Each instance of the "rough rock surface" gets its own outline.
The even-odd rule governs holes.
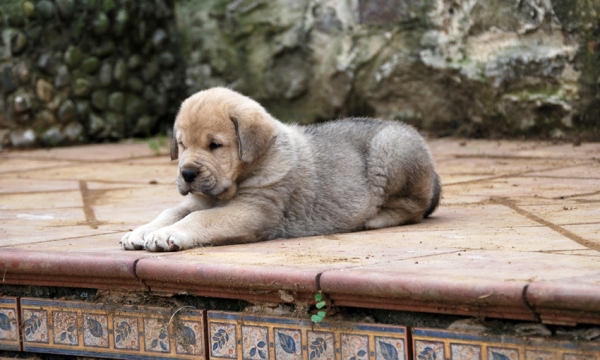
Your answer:
[[[52,146],[86,142],[113,140],[138,134],[147,135],[169,128],[180,102],[184,96],[184,65],[179,50],[173,0],[132,1],[128,0],[1,0],[0,11],[0,147]],[[147,94],[142,105],[139,96],[133,94],[143,92]]]
[[[190,93],[216,85],[230,86],[261,101],[279,119],[301,123],[308,123],[349,115],[377,116],[402,120],[439,135],[569,137],[600,139],[600,102],[597,82],[599,69],[598,46],[600,0],[250,0],[191,0],[176,3],[177,22],[184,41],[184,55],[187,65],[186,84]]]

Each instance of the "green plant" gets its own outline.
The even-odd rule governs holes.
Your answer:
[[[155,155],[159,155],[160,153],[160,148],[163,147],[167,146],[167,137],[163,135],[159,135],[155,137],[153,137],[148,139],[147,142],[151,150]]]
[[[323,293],[319,292],[315,294],[314,298],[316,302],[315,307],[320,310],[316,314],[315,314],[311,316],[311,319],[313,323],[318,323],[322,322],[326,315],[326,311],[325,310],[321,310],[322,309],[326,306],[326,302],[323,298]]]

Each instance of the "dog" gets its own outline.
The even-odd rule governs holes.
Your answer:
[[[175,251],[202,246],[253,242],[277,238],[290,238],[339,233],[417,223],[432,213],[439,204],[441,185],[430,152],[423,138],[411,126],[398,122],[364,118],[352,118],[308,126],[287,125],[276,120],[256,101],[226,88],[213,88],[196,93],[184,101],[175,121],[171,146],[171,160],[179,159],[176,181],[179,192],[186,197],[180,205],[162,212],[155,220],[124,235],[120,243],[126,250]]]

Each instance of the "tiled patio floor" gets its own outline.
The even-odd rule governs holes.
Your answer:
[[[123,233],[154,218],[160,211],[182,200],[174,184],[176,166],[166,155],[156,156],[146,143],[113,144],[30,151],[0,152],[0,284],[40,285],[150,291],[159,294],[185,293],[206,296],[275,302],[309,299],[320,289],[338,305],[484,316],[522,320],[541,320],[552,324],[600,323],[600,144],[555,144],[539,142],[487,141],[441,139],[429,141],[443,182],[443,202],[433,216],[420,224],[367,232],[298,239],[277,240],[253,244],[203,248],[176,253],[157,253],[125,251],[118,246]]]

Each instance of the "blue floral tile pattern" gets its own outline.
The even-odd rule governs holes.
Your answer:
[[[19,327],[19,323],[17,307],[17,298],[4,298],[0,297],[0,350],[7,350],[18,351],[20,350]]]
[[[113,329],[114,347],[118,349],[129,350],[140,350],[139,339],[138,318],[129,316],[113,316]]]
[[[321,360],[334,359],[335,355],[335,336],[333,332],[319,332],[307,331],[307,338],[308,356],[309,360]]]
[[[82,317],[83,327],[83,341],[85,346],[92,347],[107,348],[109,345],[108,317],[107,315],[83,313]]]
[[[53,311],[53,340],[54,344],[59,344],[72,346],[76,346],[79,344],[78,323],[77,313],[73,312],[59,311]]]
[[[210,345],[211,357],[216,358],[226,358],[237,359],[237,334],[235,325],[223,323],[210,323]]]
[[[243,359],[254,360],[269,360],[269,350],[268,329],[267,327],[249,326],[242,326],[242,347]]]
[[[176,352],[179,354],[198,355],[203,354],[204,350],[203,341],[204,343],[203,334],[203,322],[199,321],[181,321],[175,326]]]
[[[47,311],[43,310],[36,310],[24,309],[22,319],[23,317],[23,328],[24,340],[25,342],[40,343],[49,343],[48,328],[48,315]]]
[[[481,346],[477,345],[459,344],[452,343],[450,346],[451,350],[451,360],[481,360]]]
[[[204,334],[205,312],[200,310],[180,309],[176,311],[172,309],[144,306],[108,306],[104,304],[44,299],[21,298],[21,309],[23,347],[24,351],[49,353],[98,358],[149,359],[205,359],[203,342]],[[0,301],[0,311],[5,311],[2,307]]]
[[[530,350],[526,350],[525,355],[525,360],[559,360],[557,359],[557,355],[554,351],[550,351]]]
[[[507,336],[490,336],[433,329],[412,328],[415,360],[443,360],[447,357],[451,360],[600,360],[600,343],[577,343],[574,351],[573,342],[550,341],[538,338],[530,338]],[[443,354],[448,354],[445,358]]]
[[[597,359],[596,356],[592,355],[582,355],[576,354],[566,353],[564,354],[563,355],[563,360],[595,360]]]
[[[146,351],[157,352],[170,353],[170,340],[167,322],[163,320],[152,318],[144,319],[144,329],[145,347]]]
[[[302,359],[302,333],[300,330],[284,329],[274,328],[275,348],[275,360],[291,360]]]
[[[418,360],[441,360],[445,359],[444,352],[444,343],[440,342],[433,342],[417,340],[416,339],[414,351],[415,355]]]
[[[342,334],[340,335],[341,349],[341,360],[365,360],[369,359],[369,337],[365,335]]]
[[[244,360],[265,360],[269,359],[280,360],[296,359],[311,360],[372,360],[376,359],[393,360],[408,360],[406,356],[406,327],[396,326],[336,322],[332,324],[325,322],[316,325],[308,319],[255,315],[215,311],[208,311],[207,320],[210,331],[210,347],[217,349],[220,343],[229,341],[230,346],[237,346],[235,351],[232,347],[227,349],[242,355],[238,357]],[[240,341],[235,342],[223,336],[226,334],[240,334]],[[216,354],[225,359],[227,354],[211,352],[211,357],[217,358]]]
[[[519,360],[519,353],[518,349],[503,347],[488,347],[488,359],[493,360]]]

